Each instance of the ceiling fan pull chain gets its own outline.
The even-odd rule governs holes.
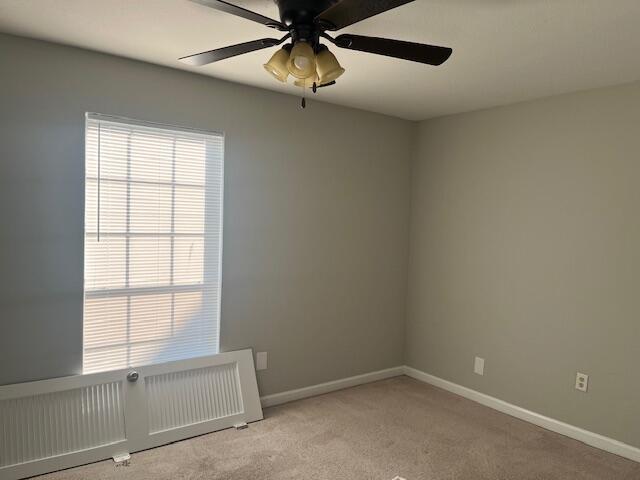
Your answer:
[[[302,109],[306,109],[306,90],[304,86],[302,86],[303,94],[301,103],[301,107]]]

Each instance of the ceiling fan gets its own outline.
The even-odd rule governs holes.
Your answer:
[[[312,88],[315,93],[316,88],[335,84],[337,79],[345,72],[329,49],[321,43],[322,38],[341,48],[382,55],[437,66],[445,62],[453,52],[450,48],[382,38],[348,34],[341,34],[334,38],[326,33],[339,30],[371,17],[408,3],[415,0],[274,0],[278,7],[281,20],[273,19],[221,0],[190,0],[197,3],[253,21],[286,33],[281,39],[265,38],[187,56],[179,59],[190,65],[201,66],[246,53],[279,45],[290,39],[290,42],[277,51],[263,67],[278,81],[286,82],[290,74],[296,86]]]

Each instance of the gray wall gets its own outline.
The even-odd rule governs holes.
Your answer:
[[[410,366],[589,430],[640,447],[640,388],[636,369],[640,361],[640,84],[563,96],[481,112],[464,114],[422,123],[413,170],[410,265],[406,360]],[[590,393],[584,394],[573,389],[577,370],[590,375]],[[485,376],[472,374],[474,355],[486,358]]]
[[[0,34],[0,304],[0,384],[80,373],[82,337],[83,147],[84,112],[91,111],[226,132],[226,190],[221,349],[253,348],[270,352],[269,370],[258,374],[263,395],[398,365],[404,358],[409,365],[541,413],[640,446],[640,389],[634,382],[640,355],[640,214],[640,84],[598,90],[423,122],[415,145],[415,124],[364,112],[313,102],[301,112],[296,98],[110,56]],[[591,374],[590,392],[584,395],[572,388],[577,370]],[[475,354],[487,359],[485,377],[471,373]],[[410,162],[413,156],[411,233],[409,229]],[[409,286],[406,338],[404,328],[407,277]]]
[[[90,111],[226,132],[226,182],[221,349],[229,350],[247,347],[269,352],[269,369],[258,376],[262,394],[267,394],[399,365],[403,354],[408,247],[409,162],[415,130],[412,123],[350,109],[313,102],[302,112],[297,98],[219,81],[210,78],[82,50],[0,34],[0,310],[0,384],[80,373],[82,340],[84,112]]]

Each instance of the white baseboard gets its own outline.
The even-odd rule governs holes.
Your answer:
[[[404,375],[435,386],[451,392],[501,412],[574,439],[594,447],[640,463],[640,448],[635,447],[605,436],[592,432],[531,411],[499,399],[426,373],[408,366],[400,366],[355,376],[261,397],[262,407],[268,407],[327,393],[388,378]]]
[[[265,396],[261,397],[261,402],[263,407],[269,407],[297,400],[327,393],[359,385],[394,377],[404,375],[404,366],[400,366],[391,368],[328,382],[298,389]]]
[[[594,447],[635,461],[640,463],[640,449],[621,442],[542,415],[525,409],[496,398],[440,378],[405,365],[404,374],[408,376],[451,392],[501,412],[574,439]]]

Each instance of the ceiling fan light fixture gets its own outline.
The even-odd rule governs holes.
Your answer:
[[[325,47],[318,54],[316,58],[316,65],[319,78],[319,84],[322,85],[334,81],[342,75],[346,71],[339,63],[334,54]]]
[[[287,65],[290,74],[297,79],[302,80],[307,79],[314,76],[316,72],[316,60],[314,51],[311,45],[307,42],[299,41],[293,47],[291,51]]]
[[[270,74],[277,80],[285,84],[290,73],[287,66],[290,56],[290,46],[284,46],[276,52],[274,54],[268,62],[263,65],[266,71]]]

